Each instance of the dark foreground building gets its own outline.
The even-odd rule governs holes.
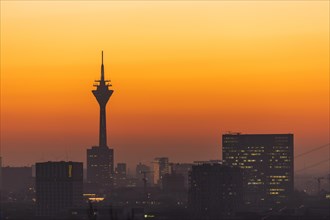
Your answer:
[[[92,91],[100,107],[99,146],[94,146],[87,150],[87,179],[88,183],[93,184],[92,188],[105,189],[112,188],[113,184],[114,168],[114,154],[113,149],[110,149],[107,145],[106,119],[106,105],[112,94],[114,91],[108,88],[112,86],[110,83],[110,80],[105,80],[104,75],[103,54],[102,50],[102,55],[101,76],[100,80],[94,81],[98,84],[93,85],[97,88]]]
[[[234,216],[236,211],[238,211],[241,203],[243,182],[241,169],[237,167],[233,167],[224,165],[219,162],[201,162],[201,163],[193,166],[190,175],[190,182],[188,198],[188,203],[192,216],[191,218],[200,220],[205,219],[211,220],[222,219],[226,219]]]
[[[293,192],[294,188],[294,183],[293,138],[293,134],[245,134],[236,133],[232,134],[225,134],[222,138],[222,146],[223,160],[230,165],[240,167],[244,172],[244,183],[245,193],[244,198],[245,204],[250,208],[263,209],[276,206],[285,206]]]
[[[83,163],[79,162],[66,162],[62,161],[60,162],[52,162],[36,163],[36,216],[49,217],[67,216],[70,209],[78,207],[82,204],[83,188]]]

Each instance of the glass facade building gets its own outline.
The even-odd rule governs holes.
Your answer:
[[[52,162],[36,163],[36,216],[51,217],[62,216],[66,216],[70,209],[78,207],[82,205],[83,199],[83,163],[79,162],[66,162],[63,161],[59,162]]]
[[[294,153],[293,134],[245,134],[236,133],[232,134],[224,134],[222,137],[222,157],[225,163],[230,165],[239,167],[243,170],[244,178],[244,201],[246,205],[260,207],[280,205],[288,201],[294,190]]]

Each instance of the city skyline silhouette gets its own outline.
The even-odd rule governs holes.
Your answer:
[[[25,220],[276,220],[301,220],[330,219],[330,189],[329,64],[329,1],[67,1],[1,1],[1,38],[0,199],[0,219]]]
[[[205,108],[203,114],[194,114],[194,110],[177,108],[174,96],[164,102],[155,100],[148,103],[150,111],[138,125],[133,136],[128,128],[122,139],[132,143],[132,136],[157,138],[156,148],[149,149],[149,153],[160,155],[151,157],[143,148],[138,148],[139,154],[134,154],[134,148],[124,155],[114,141],[118,124],[106,119],[107,109],[111,110],[119,103],[112,100],[110,108],[105,108],[114,91],[120,96],[120,89],[113,89],[111,82],[105,74],[104,56],[102,49],[100,78],[96,80],[92,92],[97,102],[99,111],[98,145],[94,144],[84,148],[86,160],[76,159],[72,160],[65,148],[65,159],[46,156],[45,158],[35,160],[33,166],[10,166],[1,164],[4,158],[1,150],[0,165],[0,219],[30,220],[79,220],[141,220],[145,219],[164,220],[222,220],[306,219],[329,219],[330,179],[330,143],[306,148],[303,152],[294,153],[301,137],[294,132],[270,132],[278,128],[273,120],[285,119],[287,111],[271,120],[268,114],[273,114],[278,110],[285,109],[285,101],[273,103],[272,97],[267,97],[267,92],[255,88],[258,93],[265,92],[267,99],[258,100],[257,107],[264,113],[264,103],[277,104],[275,109],[265,114],[271,126],[264,128],[255,127],[248,123],[249,132],[233,131],[221,131],[221,144],[217,147],[222,155],[214,154],[206,159],[201,155],[213,153],[206,147],[193,148],[194,144],[186,145],[188,140],[193,141],[195,137],[209,132],[209,126],[204,123],[204,114],[215,120],[216,115],[209,114],[218,108]],[[238,101],[237,106],[242,106],[240,111],[227,118],[233,125],[251,120],[256,123],[263,118],[261,114],[248,118],[249,109],[256,113],[253,100],[258,98],[257,94],[249,99],[249,95],[231,101]],[[74,121],[72,116],[65,121],[61,131],[69,131],[71,125],[84,126],[82,121]],[[211,102],[219,97],[215,96],[197,99],[199,111],[207,106],[205,101],[210,98]],[[171,104],[162,109],[164,118],[154,115],[151,111],[157,109],[157,105]],[[164,119],[163,123],[155,124],[150,131],[146,133],[151,115],[154,120]],[[323,154],[323,159],[316,163],[311,159],[313,154],[319,154],[327,149],[329,155]],[[182,149],[172,143],[173,139],[169,134],[175,134],[177,139],[185,141]],[[236,104],[222,100],[221,110],[234,108]],[[180,121],[188,116],[189,127],[184,130],[179,129]],[[75,95],[65,107],[73,106],[75,101],[80,100],[80,95]],[[161,143],[168,149],[172,149],[172,155],[168,156],[165,151],[160,151]],[[270,88],[278,92],[273,98],[278,99],[281,93],[280,87]],[[137,95],[135,103],[144,104],[143,96]],[[74,87],[69,90],[53,90],[64,92],[66,99]],[[130,105],[127,110],[135,112],[137,106]],[[167,95],[172,93],[173,86],[167,86]],[[111,132],[106,131],[109,124],[115,127]],[[142,138],[134,147],[147,142]],[[64,137],[64,141],[73,141],[74,137]],[[198,90],[193,98],[199,98],[199,93],[204,91]],[[180,114],[171,115],[171,108]],[[192,103],[183,102],[183,106],[188,107]],[[234,77],[232,86],[240,79]],[[189,151],[181,151],[187,146],[191,147]],[[190,152],[200,154],[191,158]],[[47,149],[54,143],[48,140]],[[292,126],[285,120],[285,128]],[[85,110],[78,108],[77,115]],[[306,173],[314,169],[312,176]],[[194,89],[185,94],[194,94]],[[47,123],[47,128],[52,127],[52,123]],[[198,131],[195,135],[191,135],[191,131]],[[136,166],[132,173],[132,162]],[[160,86],[155,84],[154,91]],[[79,77],[74,77],[80,84]],[[185,83],[180,88],[187,88]],[[39,95],[46,95],[43,90]],[[254,89],[248,84],[246,88]],[[253,128],[261,131],[254,132]],[[80,152],[75,155],[79,158]],[[220,91],[225,92],[222,87]]]

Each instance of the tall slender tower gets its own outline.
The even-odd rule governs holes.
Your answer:
[[[106,121],[106,105],[112,94],[114,91],[108,88],[112,86],[110,83],[110,80],[105,80],[104,77],[103,50],[102,53],[101,76],[100,80],[95,80],[96,84],[94,85],[96,89],[92,91],[94,95],[97,100],[100,107],[100,114],[99,137],[99,146],[94,146],[87,150],[87,179],[88,183],[95,184],[94,189],[100,190],[104,192],[113,186],[114,164],[114,154],[113,149],[110,149],[107,144]]]
[[[106,124],[106,105],[111,96],[113,92],[113,90],[109,90],[109,87],[111,87],[110,80],[105,80],[104,77],[104,73],[103,54],[103,50],[102,53],[102,59],[101,72],[101,76],[100,80],[98,80],[94,81],[98,83],[99,84],[95,84],[96,89],[92,91],[98,102],[100,107],[100,120],[99,141],[99,147],[107,147],[107,143]]]

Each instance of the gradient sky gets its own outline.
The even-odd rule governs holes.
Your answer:
[[[116,162],[128,162],[131,168],[139,161],[149,163],[155,156],[168,156],[173,162],[215,159],[221,159],[221,135],[227,131],[238,131],[244,133],[295,133],[295,150],[297,154],[329,142],[329,1],[233,1],[191,1],[159,1],[153,2],[132,1],[69,2],[61,1],[32,2],[24,1],[1,1],[1,152],[5,165],[32,165],[35,161],[56,160],[70,160],[85,161],[86,148],[98,144],[99,107],[91,92],[94,80],[100,77],[101,50],[105,50],[105,77],[111,79],[115,91],[109,102],[107,110],[108,144],[115,149]],[[327,148],[296,161],[296,170],[327,158]],[[324,164],[305,172],[325,172],[328,165]]]

